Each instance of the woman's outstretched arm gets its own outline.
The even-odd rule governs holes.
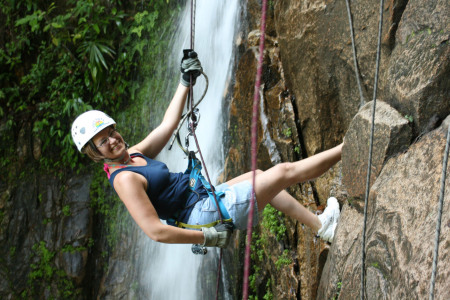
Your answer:
[[[168,225],[163,224],[160,220],[156,211],[145,191],[147,182],[144,177],[138,174],[130,172],[122,172],[116,176],[114,183],[114,188],[122,201],[137,224],[144,232],[150,238],[155,241],[165,243],[180,243],[203,244],[205,239],[202,231],[186,230]]]
[[[153,158],[157,156],[168,142],[177,127],[180,120],[189,90],[190,89],[180,83],[170,104],[166,111],[163,119],[160,125],[153,130],[144,140],[130,148],[130,152],[139,152],[151,158]]]

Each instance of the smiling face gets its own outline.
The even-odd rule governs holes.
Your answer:
[[[127,149],[124,141],[121,135],[115,130],[113,126],[111,126],[104,129],[97,134],[92,138],[93,143],[97,149],[105,158],[114,159],[121,157]]]

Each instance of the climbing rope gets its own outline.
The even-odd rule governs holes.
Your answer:
[[[374,82],[373,100],[372,113],[372,120],[370,138],[368,163],[366,183],[364,214],[363,234],[362,239],[362,251],[361,274],[361,299],[365,299],[365,258],[366,254],[365,250],[366,236],[367,214],[368,200],[370,188],[370,182],[372,162],[372,158],[373,142],[375,123],[375,117],[376,101],[378,81],[379,66],[381,50],[381,38],[382,30],[383,10],[383,6],[384,0],[380,0],[379,19],[378,37],[378,41],[376,57],[376,66]]]
[[[434,293],[435,283],[437,268],[438,255],[439,249],[439,243],[441,224],[443,206],[445,190],[446,173],[449,153],[450,137],[450,124],[447,133],[447,137],[443,160],[443,164],[441,178],[441,184],[439,200],[438,213],[436,225],[435,244],[434,254],[432,268],[432,273],[430,285],[429,299],[432,300],[434,299]]]
[[[191,7],[190,5],[191,13],[191,20],[190,24],[191,28],[190,37],[190,47],[193,51],[194,47],[195,39],[195,14],[196,4],[196,0],[191,0]]]
[[[364,97],[363,95],[361,83],[360,78],[359,70],[356,53],[356,48],[354,38],[354,31],[351,13],[350,7],[349,0],[346,0],[347,12],[349,21],[350,33],[351,37],[353,58],[354,62],[355,74],[358,87],[360,96],[360,104],[359,108],[361,108],[365,103]]]
[[[266,12],[267,0],[262,0],[262,9],[260,34],[259,55],[255,84],[253,104],[252,127],[252,143],[251,147],[252,165],[252,195],[247,225],[247,239],[244,265],[243,300],[247,300],[248,298],[249,277],[250,269],[250,248],[252,235],[255,201],[256,201],[255,194],[256,169],[257,165],[257,128],[258,114],[260,91],[262,72],[262,67],[264,52],[266,17]]]
[[[201,72],[205,79],[206,85],[203,93],[199,100],[197,101],[193,107],[194,108],[189,108],[189,102],[188,105],[187,104],[189,112],[183,115],[176,130],[175,131],[174,135],[169,147],[170,151],[175,141],[177,141],[177,142],[179,146],[187,156],[189,154],[188,150],[183,147],[179,140],[179,134],[182,127],[187,118],[192,117],[193,114],[198,105],[202,102],[208,90],[209,86],[209,80],[207,76],[204,72]]]
[[[200,100],[194,105],[193,90],[193,80],[191,75],[190,80],[190,88],[188,96],[187,106],[190,107],[190,112],[185,115],[180,124],[177,130],[176,134],[177,136],[182,124],[187,117],[191,117],[190,127],[192,135],[194,138],[200,159],[203,166],[203,170],[205,171],[206,178],[213,192],[212,194],[216,205],[220,220],[220,223],[223,223],[223,217],[221,212],[219,208],[219,203],[214,192],[214,187],[211,182],[209,175],[200,147],[196,134],[195,129],[196,126],[194,125],[198,120],[195,119],[195,115],[194,110],[203,99],[206,93],[208,86],[208,80],[206,75],[202,72],[206,79],[207,84],[204,92]],[[194,51],[195,33],[195,14],[196,2],[195,0],[191,0],[191,17],[190,48]],[[221,263],[223,255],[223,251],[221,248],[220,251],[218,265],[218,270],[216,286],[216,300],[218,299],[220,278],[221,270]],[[186,152],[184,148],[182,148],[184,152]]]

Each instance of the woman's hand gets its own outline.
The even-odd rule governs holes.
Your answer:
[[[234,226],[231,222],[224,222],[226,223],[219,224],[213,227],[208,227],[210,228],[203,227],[202,230],[204,234],[205,240],[202,246],[211,247],[215,247],[226,248],[229,243]]]
[[[180,67],[182,73],[181,76],[180,83],[185,86],[189,87],[191,83],[191,77],[192,79],[192,86],[195,85],[196,79],[199,75],[200,76],[203,70],[197,54],[196,52],[190,49],[183,49],[183,56]]]

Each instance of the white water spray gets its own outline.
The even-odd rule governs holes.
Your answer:
[[[224,161],[224,155],[222,147],[222,134],[224,126],[222,122],[222,104],[228,79],[230,79],[233,54],[235,32],[238,25],[240,5],[238,0],[226,1],[197,0],[195,21],[195,40],[194,49],[198,54],[204,70],[209,78],[209,87],[205,98],[199,106],[201,117],[196,131],[202,153],[211,179],[214,185],[223,167]],[[215,291],[216,272],[210,269],[204,270],[211,265],[217,265],[216,253],[212,251],[205,256],[194,255],[191,251],[191,245],[167,245],[153,242],[140,231],[137,243],[138,252],[135,266],[138,270],[139,297],[145,299],[183,299],[190,300],[207,299],[200,287],[199,272],[207,272],[211,278],[208,282],[208,287]],[[181,57],[182,49],[190,48],[190,4],[188,3],[182,14],[182,20],[177,33],[173,38],[172,54],[167,55],[166,59],[175,58],[171,63],[177,70]],[[187,166],[187,161],[184,154],[175,143],[171,151],[164,150],[157,159],[166,163],[172,172],[183,172]],[[200,77],[194,89],[194,100],[197,101],[205,88],[205,81]],[[191,138],[190,145],[190,150],[195,150],[195,142]],[[185,130],[181,134],[184,143]]]

